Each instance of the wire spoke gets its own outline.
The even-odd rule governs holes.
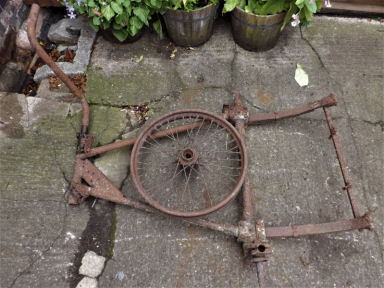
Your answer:
[[[207,195],[210,201],[211,207],[213,206],[212,202],[212,198],[209,191],[212,190],[210,185],[206,184],[210,182],[207,182],[205,176],[196,169],[192,167],[191,167],[195,172],[201,176],[201,179],[203,179],[203,183],[204,183],[206,189],[205,190],[207,193]]]

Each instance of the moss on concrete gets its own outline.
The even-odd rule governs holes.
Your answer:
[[[174,91],[181,89],[182,84],[175,69],[171,66],[164,66],[143,64],[128,68],[127,70],[120,73],[106,73],[102,70],[98,70],[95,68],[90,68],[87,73],[87,100],[92,104],[99,104],[111,106],[117,106],[138,105],[158,99],[162,96]]]

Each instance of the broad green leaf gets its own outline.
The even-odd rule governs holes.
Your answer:
[[[139,18],[135,16],[134,16],[130,18],[129,23],[130,21],[129,31],[131,35],[131,36],[135,36],[140,29],[142,28],[143,24]]]
[[[303,70],[301,65],[299,64],[297,64],[297,67],[295,73],[295,79],[296,81],[300,86],[301,87],[308,85],[309,81],[308,74]]]
[[[237,0],[226,0],[223,8],[223,13],[226,13],[231,11],[235,8],[237,4]]]
[[[290,8],[287,12],[285,16],[283,24],[281,28],[281,30],[283,30],[285,26],[291,19],[294,13],[295,15],[299,10],[299,8],[294,4],[296,3],[291,2],[290,7]]]
[[[117,14],[121,14],[123,13],[123,9],[122,5],[115,2],[113,2],[112,1],[111,6],[115,13],[116,12]]]
[[[108,22],[109,21],[110,21],[115,14],[113,10],[110,5],[106,5],[108,6],[104,6],[101,8],[101,12]]]
[[[304,7],[305,3],[305,0],[298,0],[295,2],[296,6],[298,6],[300,9]]]
[[[93,21],[94,20],[90,21],[90,23],[89,23],[92,28],[97,32],[99,31],[99,26],[94,24]]]
[[[122,25],[115,23],[113,23],[112,28],[115,30],[121,30],[122,29]]]
[[[88,4],[88,7],[93,8],[95,8],[99,6],[93,1],[95,0],[89,0],[87,4]]]
[[[115,37],[120,41],[123,42],[127,38],[129,34],[127,30],[122,29],[118,30],[112,29],[112,32]]]
[[[309,10],[308,6],[306,6],[301,10],[304,10],[306,20],[309,21],[313,20],[312,19],[312,14],[311,10]]]
[[[126,26],[129,20],[129,17],[127,13],[122,13],[124,14],[121,14],[116,17],[115,18],[115,22],[123,26]]]
[[[247,3],[247,1],[245,0],[237,0],[237,7],[240,7],[241,9],[245,9],[245,7]]]
[[[258,14],[265,15],[271,15],[280,13],[287,10],[289,7],[289,2],[288,2],[284,0],[274,0],[276,1],[272,1],[266,2],[266,3],[262,8],[260,12],[258,12]]]
[[[125,7],[131,7],[131,1],[129,0],[124,0],[123,5]]]
[[[101,23],[100,18],[98,16],[94,16],[92,20],[92,23],[96,26],[100,25]]]
[[[256,6],[257,2],[256,0],[248,0],[248,7],[251,12],[252,12],[256,10]]]
[[[155,8],[158,9],[160,9],[162,5],[162,1],[160,0],[150,0],[151,5]]]
[[[105,21],[103,22],[102,23],[102,28],[105,30],[109,28],[110,26],[110,22]]]
[[[154,22],[153,23],[153,27],[157,34],[159,35],[160,39],[163,39],[163,35],[162,26],[160,19]]]
[[[313,0],[306,0],[305,5],[312,13],[316,13],[317,9],[317,6],[315,1]],[[309,3],[312,1],[312,4]]]
[[[133,12],[141,21],[141,22],[145,23],[145,25],[149,26],[148,19],[149,12],[148,8],[141,6],[133,8]]]

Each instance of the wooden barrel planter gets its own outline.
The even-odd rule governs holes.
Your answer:
[[[280,13],[279,14],[263,16],[245,12],[243,9],[236,7],[231,13],[231,20],[233,36],[236,43],[246,50],[255,51],[265,51],[274,47],[278,41],[286,12]]]
[[[213,23],[217,13],[218,5],[211,4],[204,7],[191,11],[178,10],[168,9],[166,13],[163,15],[167,30],[168,35],[175,44],[181,46],[198,46],[206,42],[211,37],[213,30]]]

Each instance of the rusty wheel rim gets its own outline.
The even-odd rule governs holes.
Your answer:
[[[150,205],[163,212],[171,215],[183,217],[197,217],[207,215],[216,211],[228,204],[239,193],[245,177],[245,170],[247,166],[247,158],[244,144],[238,132],[228,121],[217,115],[201,110],[179,110],[167,114],[152,122],[139,136],[133,148],[130,168],[133,181],[138,191]]]

